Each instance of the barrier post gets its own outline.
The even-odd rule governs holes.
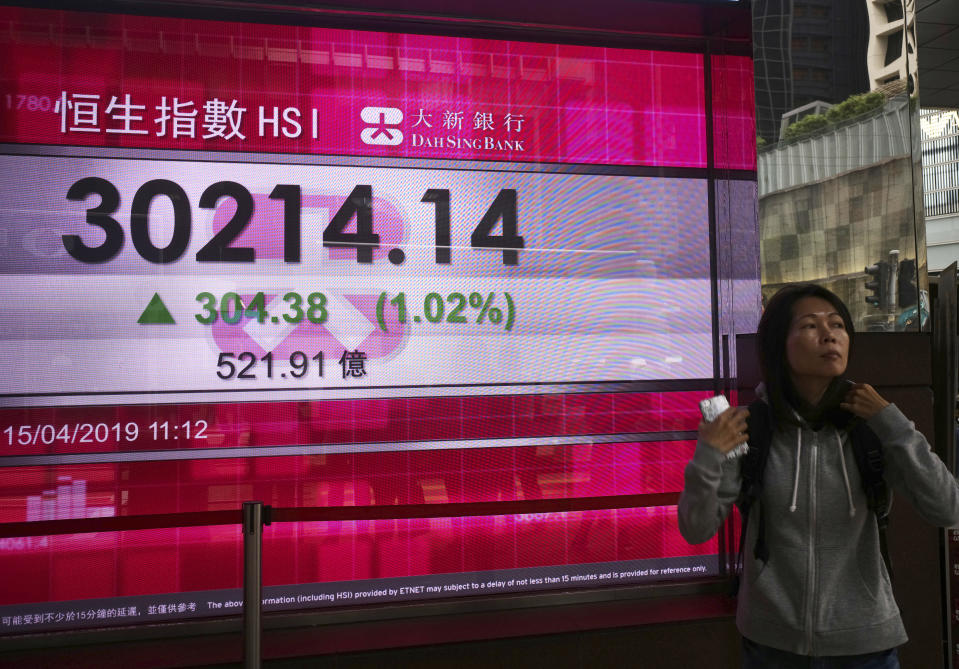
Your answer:
[[[262,591],[262,539],[264,519],[264,505],[261,501],[243,502],[243,523],[242,527],[244,550],[243,607],[244,669],[261,669],[261,647],[262,625],[261,613]]]

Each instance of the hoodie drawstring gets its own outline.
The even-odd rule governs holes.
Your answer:
[[[842,441],[838,431],[836,431],[835,434],[839,450],[842,471],[845,483],[849,508],[849,516],[854,518],[856,510],[853,501],[852,496],[843,449]]]
[[[846,490],[849,509],[849,516],[854,518],[856,511],[851,490],[841,437],[837,430],[835,436],[839,451],[842,472]],[[802,443],[802,429],[797,429],[797,437],[796,458],[795,475],[792,498],[791,504],[789,508],[789,512],[795,512],[797,507],[798,489],[800,474],[800,470]]]
[[[801,428],[797,430],[797,441],[796,458],[795,477],[791,505],[789,509],[791,513],[796,511],[797,506],[798,484],[799,486],[801,454],[802,443],[801,436],[802,431]]]

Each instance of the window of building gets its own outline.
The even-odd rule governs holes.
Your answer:
[[[883,8],[884,8],[888,22],[892,22],[903,19],[903,11],[902,6],[899,0],[894,0],[896,1],[886,3]]]
[[[886,55],[884,64],[888,66],[900,58],[902,54],[903,38],[903,32],[897,32],[892,34],[887,38]]]

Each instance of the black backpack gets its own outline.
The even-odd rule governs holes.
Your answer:
[[[748,429],[749,449],[743,457],[741,466],[742,484],[737,502],[742,518],[739,547],[734,577],[734,594],[738,589],[738,580],[742,570],[746,531],[753,503],[760,498],[763,488],[763,474],[768,456],[772,435],[772,412],[768,404],[760,399],[749,405]],[[893,573],[887,547],[886,528],[888,524],[889,490],[883,475],[883,462],[881,442],[875,432],[862,421],[847,413],[846,428],[849,434],[857,466],[866,495],[868,508],[873,512],[877,521],[882,557],[891,578]],[[769,558],[769,551],[765,539],[765,520],[763,508],[760,503],[758,514],[759,525],[753,554],[755,558],[765,563]]]

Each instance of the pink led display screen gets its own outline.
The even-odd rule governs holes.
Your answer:
[[[748,193],[755,169],[750,59],[699,53],[8,8],[0,8],[0,304],[0,524],[228,510],[252,499],[281,508],[470,503],[677,493],[694,443],[699,400],[711,394],[718,368],[716,282],[726,279],[757,295],[758,276],[719,276],[709,241],[717,226],[749,225],[750,211],[721,212],[710,189]],[[274,524],[264,531],[264,609],[311,609],[516,592],[664,583],[719,574],[719,544],[688,545],[678,536],[673,506],[492,516]],[[1,538],[0,635],[238,614],[243,550],[238,526],[220,526]]]

